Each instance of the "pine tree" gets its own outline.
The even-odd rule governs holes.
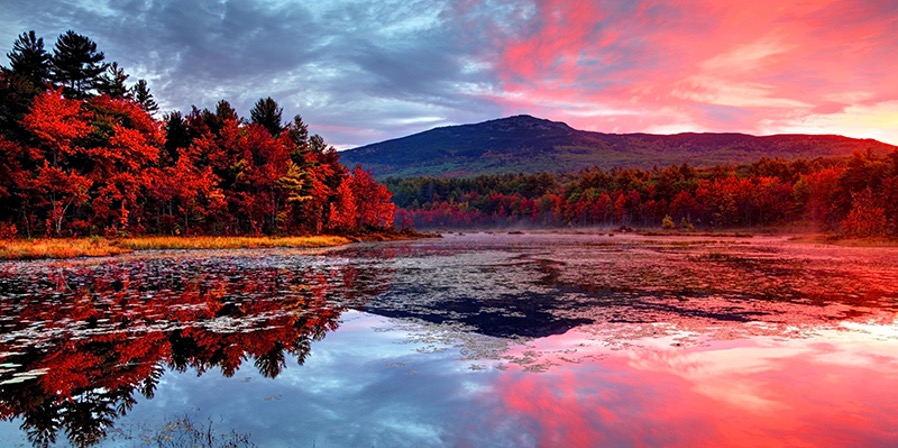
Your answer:
[[[227,100],[221,99],[216,105],[215,115],[219,120],[224,121],[233,120],[239,122],[241,121],[241,119],[234,108],[232,106]]]
[[[21,141],[27,137],[27,132],[25,132],[20,122],[30,109],[33,99],[44,90],[38,88],[23,76],[18,75],[7,69],[3,68],[0,72],[0,134],[15,141]]]
[[[193,139],[181,113],[178,111],[174,111],[165,115],[163,119],[166,138],[164,147],[171,161],[177,161],[179,149],[188,148],[193,141]]]
[[[291,139],[297,147],[308,148],[309,140],[308,126],[303,121],[301,115],[295,115],[292,123],[290,123],[283,128],[288,131]]]
[[[258,99],[250,113],[252,122],[261,125],[267,129],[272,136],[278,136],[283,129],[281,124],[283,108],[279,107],[276,101],[270,97],[262,99]]]
[[[16,74],[26,79],[36,87],[43,87],[49,78],[50,72],[50,55],[45,51],[44,46],[43,38],[37,38],[33,30],[19,35],[13,46],[13,50],[6,54],[10,61],[11,71]]]
[[[150,92],[145,79],[139,79],[137,83],[132,87],[131,92],[132,97],[136,102],[142,106],[145,111],[152,115],[154,113],[159,109],[158,105],[154,99],[153,95]]]
[[[118,62],[113,62],[108,68],[105,74],[98,79],[96,87],[97,91],[101,94],[105,94],[113,98],[121,99],[126,97],[129,93],[128,89],[125,83],[129,75],[125,74],[124,69],[118,66]]]
[[[70,30],[58,37],[52,57],[50,58],[51,80],[64,86],[64,95],[73,98],[85,98],[90,96],[90,91],[95,88],[102,74],[107,66],[103,61],[105,57],[103,52],[97,52],[97,44],[87,37]]]

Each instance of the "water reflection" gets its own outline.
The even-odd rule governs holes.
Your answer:
[[[0,416],[7,420],[19,416],[29,441],[39,447],[55,443],[61,431],[74,446],[91,446],[103,438],[116,419],[130,411],[137,401],[136,394],[152,398],[165,368],[183,372],[191,369],[200,375],[217,367],[224,376],[231,376],[249,359],[264,377],[275,378],[282,372],[288,355],[302,365],[311,351],[311,343],[337,328],[340,314],[349,307],[355,307],[379,291],[356,282],[360,275],[388,275],[387,271],[363,274],[351,263],[318,265],[311,258],[268,258],[214,257],[210,258],[165,257],[96,264],[11,264],[4,266],[0,291],[0,314],[3,318],[0,346]]]
[[[514,425],[520,446],[894,446],[898,439],[896,405],[898,393],[893,386],[898,378],[898,322],[887,325],[850,325],[797,339],[760,337],[749,340],[717,341],[686,347],[676,347],[671,340],[644,339],[634,341],[641,349],[611,350],[596,343],[590,334],[576,333],[546,339],[527,350],[554,354],[555,367],[537,376],[514,364],[495,383],[495,393],[502,401],[492,407],[492,422]],[[565,352],[566,362],[559,361],[559,352]]]
[[[521,236],[482,235],[448,236],[444,241],[418,247],[395,262],[390,288],[375,301],[367,303],[364,310],[383,315],[441,323],[462,324],[472,332],[498,337],[540,338],[563,333],[585,324],[627,323],[632,324],[672,323],[690,328],[761,322],[781,327],[808,325],[869,317],[883,311],[898,311],[898,251],[887,248],[834,248],[786,243],[782,238],[730,239],[669,238],[661,241],[648,238],[541,234]]]
[[[896,442],[898,392],[888,385],[898,377],[898,252],[894,249],[850,249],[789,244],[777,239],[612,238],[593,235],[480,235],[421,241],[355,245],[315,254],[297,251],[165,253],[97,261],[0,263],[0,417],[17,422],[35,447],[67,441],[76,446],[120,443],[113,428],[129,421],[161,421],[203,408],[199,421],[216,418],[243,433],[253,433],[260,446],[455,445],[463,446],[650,445],[872,445]]]

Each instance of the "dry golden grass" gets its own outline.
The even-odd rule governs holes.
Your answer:
[[[348,238],[336,236],[310,236],[306,237],[142,237],[113,240],[102,238],[42,239],[22,239],[0,240],[0,259],[38,259],[47,258],[60,259],[80,257],[96,257],[109,256],[132,252],[136,250],[169,249],[231,249],[254,248],[313,248],[339,246],[351,242]]]
[[[231,249],[254,248],[312,248],[338,246],[349,243],[349,239],[337,236],[274,237],[221,237],[203,236],[201,237],[150,237],[128,238],[116,241],[114,244],[119,247],[136,250],[167,249]]]
[[[53,258],[58,259],[80,257],[95,257],[108,256],[131,252],[130,248],[113,246],[110,241],[102,238],[81,238],[77,239],[26,239],[4,240],[0,241],[0,259],[30,259]]]

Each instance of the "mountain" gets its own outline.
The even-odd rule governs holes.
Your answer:
[[[898,148],[872,139],[857,139],[834,135],[787,135],[757,136],[735,133],[684,133],[672,135],[635,134],[610,134],[578,130],[563,123],[522,115],[474,124],[441,127],[405,137],[372,144],[340,152],[341,162],[349,166],[361,165],[379,178],[425,175],[450,176],[468,176],[484,174],[530,172],[575,172],[595,165],[603,168],[664,166],[686,163],[696,166],[749,163],[764,157],[786,159],[847,156],[856,151],[890,152]]]

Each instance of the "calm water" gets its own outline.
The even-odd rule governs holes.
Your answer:
[[[664,238],[568,234],[491,235],[473,234],[410,242],[362,244],[326,251],[157,252],[103,260],[0,262],[0,446],[316,446],[898,446],[898,249],[855,249],[795,244],[776,238],[728,239]]]

